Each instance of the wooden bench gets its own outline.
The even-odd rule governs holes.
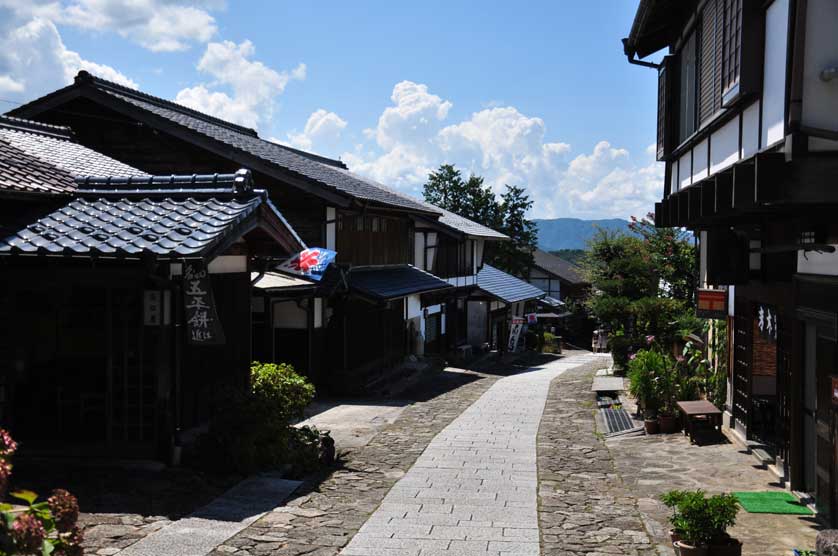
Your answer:
[[[677,406],[680,411],[684,428],[684,433],[689,435],[691,442],[695,442],[695,426],[698,422],[709,421],[715,430],[721,435],[722,417],[722,412],[718,408],[708,401],[704,400],[696,401],[681,401],[677,402]]]

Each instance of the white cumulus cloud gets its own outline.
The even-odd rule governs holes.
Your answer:
[[[288,133],[289,145],[305,150],[313,150],[326,154],[331,154],[331,150],[335,147],[340,138],[343,131],[347,126],[347,122],[335,113],[321,108],[312,113],[309,117],[302,132],[298,133],[294,132]]]
[[[627,150],[602,141],[589,153],[575,155],[567,142],[548,140],[547,127],[543,119],[523,114],[513,106],[492,106],[474,113],[462,122],[448,122],[451,102],[431,93],[426,85],[404,81],[395,85],[391,98],[393,104],[383,110],[376,127],[363,131],[368,141],[341,157],[352,170],[413,194],[419,194],[428,174],[442,163],[454,163],[464,171],[481,175],[496,192],[502,192],[504,184],[525,186],[534,202],[532,217],[582,216],[587,217],[623,217],[646,214],[660,196],[664,171],[647,149],[636,161]]]
[[[272,119],[276,97],[283,93],[289,82],[293,80],[305,80],[307,66],[300,64],[291,71],[277,71],[254,59],[255,47],[251,41],[246,40],[239,44],[229,41],[209,43],[196,68],[213,79],[210,83],[201,84],[181,90],[176,97],[176,101],[193,108],[250,127],[256,127]]]
[[[83,69],[102,77],[133,88],[137,87],[136,82],[114,68],[85,59],[78,53],[66,48],[56,27],[50,20],[36,18],[19,26],[4,30],[0,39],[0,91],[15,100],[23,101],[70,84],[78,71]]]
[[[208,42],[215,34],[217,29],[214,17],[206,10],[218,7],[217,2],[176,1],[166,0],[33,0],[24,1],[14,0],[0,0],[0,6],[21,18],[28,19],[35,17],[46,19],[60,25],[67,25],[95,32],[113,32],[152,51],[178,51],[187,49],[191,44]]]

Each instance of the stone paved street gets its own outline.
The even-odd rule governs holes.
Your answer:
[[[594,408],[595,397],[591,390],[594,371],[604,364],[575,367],[552,382],[538,436],[539,495],[540,500],[539,513],[543,555],[583,555],[597,556],[607,554],[634,555],[649,555],[658,553],[650,540],[638,511],[636,498],[624,487],[605,442],[595,435]]]
[[[692,489],[701,488],[711,493],[738,491],[760,491],[780,489],[775,475],[758,465],[757,461],[737,444],[727,443],[700,446],[693,444],[682,434],[634,437],[607,441],[619,469],[625,478],[627,487],[638,497],[639,507],[650,532],[659,543],[666,544],[668,511],[658,499],[659,495],[671,489]],[[731,534],[743,541],[743,554],[750,556],[791,556],[793,548],[814,549],[816,533],[821,527],[813,517],[789,515],[751,514],[741,510]],[[669,548],[665,553],[673,554]]]
[[[287,504],[266,515],[212,552],[213,556],[219,556],[234,553],[240,556],[271,554],[286,556],[309,554],[320,556],[333,556],[347,543],[379,505],[392,486],[403,476],[435,436],[487,390],[499,377],[489,374],[447,369],[435,377],[430,389],[424,389],[412,397],[416,402],[406,407],[396,421],[381,431],[366,445],[343,455],[343,467],[326,475],[310,478]]]
[[[415,556],[475,554],[497,556],[501,554],[540,554],[538,520],[538,481],[536,439],[551,380],[567,371],[594,362],[607,360],[589,353],[556,360],[523,373],[501,379],[434,439],[414,465],[387,495],[381,505],[342,552],[348,556]]]

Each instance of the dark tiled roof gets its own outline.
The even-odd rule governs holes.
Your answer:
[[[535,265],[547,272],[552,274],[572,284],[577,284],[582,285],[588,283],[582,275],[582,269],[576,265],[557,256],[536,248],[533,254]]]
[[[439,222],[449,227],[466,235],[484,239],[503,240],[509,240],[508,236],[499,232],[451,212],[443,209],[436,209],[442,211],[442,216],[439,218]]]
[[[70,173],[55,166],[48,164],[16,147],[0,137],[0,191],[8,191],[20,193],[65,194],[72,192],[75,188],[74,178]]]
[[[478,287],[482,290],[496,298],[507,303],[512,303],[545,297],[546,293],[540,289],[518,278],[504,272],[485,263],[477,276]]]
[[[4,142],[43,162],[61,169],[75,177],[91,176],[132,176],[145,175],[142,171],[90,149],[75,142],[70,129],[62,126],[56,126],[0,115],[0,142]]]
[[[84,71],[78,73],[75,84],[67,88],[91,86],[117,100],[156,116],[161,117],[187,130],[212,139],[277,167],[280,171],[291,172],[299,177],[357,199],[388,207],[408,210],[421,213],[436,213],[424,205],[407,196],[395,194],[367,179],[350,173],[342,162],[302,151],[259,138],[255,130],[233,124],[172,102],[96,77]],[[11,111],[11,113],[26,113],[27,108],[66,89],[62,89]]]
[[[264,191],[252,191],[248,172],[230,175],[194,176],[182,177],[177,183],[185,187],[172,189],[172,177],[106,178],[79,180],[77,197],[64,206],[0,241],[0,254],[30,254],[86,257],[99,256],[104,257],[137,258],[148,255],[163,258],[202,257],[211,255],[243,226],[268,199]]]
[[[350,291],[354,291],[371,298],[382,300],[402,298],[409,295],[451,288],[449,283],[429,273],[409,265],[394,267],[364,268],[353,268],[348,274],[347,279]]]

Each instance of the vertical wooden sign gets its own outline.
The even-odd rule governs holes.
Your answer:
[[[225,343],[224,333],[217,315],[215,302],[212,292],[209,274],[202,261],[184,262],[183,281],[184,305],[187,334],[190,343],[196,345],[219,345]]]

